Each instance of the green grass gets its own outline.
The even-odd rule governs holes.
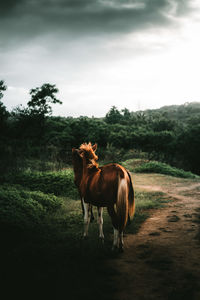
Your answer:
[[[143,162],[145,161],[140,160],[134,161],[136,160],[128,160],[123,163],[124,166],[131,171],[137,173],[158,173],[172,176],[176,177],[185,178],[199,178],[199,176],[194,174],[190,172],[187,172],[181,169],[178,169],[167,164],[155,161]]]
[[[94,299],[106,299],[105,296],[112,300],[111,292],[112,292],[111,280],[107,280],[113,271],[111,267],[105,267],[105,259],[111,255],[111,242],[110,235],[112,231],[110,220],[105,213],[104,226],[106,234],[106,241],[104,246],[99,242],[98,235],[98,226],[96,222],[91,224],[90,229],[90,237],[86,241],[82,239],[83,227],[83,219],[80,202],[64,197],[58,197],[51,195],[43,195],[44,199],[51,197],[59,201],[60,207],[49,213],[45,212],[46,203],[41,204],[41,200],[42,192],[36,192],[28,191],[20,187],[18,191],[12,186],[1,186],[0,200],[1,211],[0,218],[1,238],[1,252],[0,257],[1,267],[1,271],[3,275],[2,284],[5,287],[7,295],[14,297],[28,295],[46,298],[50,296],[62,298],[66,295],[72,299],[80,299],[81,296],[87,295],[87,299],[93,299],[94,295],[99,287],[99,283],[102,287]],[[8,288],[12,285],[12,289]],[[10,295],[13,291],[14,295]]]
[[[122,162],[121,161],[121,165],[122,165],[126,168],[131,172],[134,172],[136,168],[137,168],[143,164],[147,162],[147,160],[145,159],[129,159],[127,160],[126,160]]]
[[[5,184],[0,186],[0,221],[1,225],[6,226],[10,226],[23,228],[28,227],[28,228],[33,227],[37,224],[44,221],[50,213],[54,213],[61,207],[62,203],[61,199],[52,194],[45,194],[39,191],[29,191],[18,185],[11,185]]]
[[[59,172],[25,172],[7,176],[7,183],[0,185],[0,217],[1,239],[1,251],[0,258],[2,275],[4,274],[2,283],[8,293],[13,291],[15,295],[29,294],[46,298],[52,295],[56,298],[62,298],[66,295],[72,299],[79,299],[87,294],[87,299],[102,299],[112,299],[113,291],[112,278],[114,271],[111,266],[106,266],[106,260],[116,258],[111,251],[113,236],[113,231],[110,218],[104,208],[104,223],[105,245],[101,244],[98,238],[98,225],[94,222],[90,224],[88,241],[82,240],[83,228],[83,219],[80,201],[74,201],[78,194],[74,186],[72,169]],[[150,214],[150,209],[163,207],[168,200],[163,193],[157,192],[151,193],[136,191],[136,213],[131,225],[126,228],[126,233],[136,233],[142,224]]]
[[[74,183],[74,174],[72,169],[67,169],[62,171],[50,171],[44,172],[30,171],[26,171],[14,173],[7,174],[0,177],[0,181],[3,183],[18,184],[35,191],[40,191],[46,193],[52,193],[56,195],[63,195],[75,199],[79,199],[78,191]]]

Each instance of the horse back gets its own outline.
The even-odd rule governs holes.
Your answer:
[[[98,170],[94,172],[89,175],[88,180],[85,198],[85,201],[92,204],[92,205],[101,206],[108,206],[116,203],[118,188],[118,183],[120,178],[122,179],[127,175],[125,174],[126,170],[123,167],[117,164],[109,164],[98,168]]]

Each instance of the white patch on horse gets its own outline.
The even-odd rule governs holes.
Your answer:
[[[90,213],[89,204],[84,202],[84,198],[83,200],[84,216],[84,232],[83,236],[86,237],[88,236],[88,232],[90,220]]]
[[[97,210],[97,218],[99,225],[99,238],[104,239],[103,228],[103,207],[98,207]]]

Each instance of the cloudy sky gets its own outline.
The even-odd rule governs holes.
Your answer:
[[[92,115],[99,117],[105,115],[113,104],[120,109],[125,107],[132,111],[149,108],[157,108],[165,105],[182,104],[188,101],[200,101],[200,87],[199,83],[200,61],[200,0],[1,0],[0,5],[0,79],[4,80],[8,88],[3,99],[4,104],[10,110],[20,104],[26,105],[30,98],[29,92],[31,88],[39,87],[44,83],[56,84],[59,89],[59,98],[63,101],[63,105],[55,105],[53,109],[55,115],[69,116]]]

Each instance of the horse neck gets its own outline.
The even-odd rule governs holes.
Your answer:
[[[76,163],[75,165],[74,163],[74,175],[75,173],[76,184],[80,187],[81,182],[83,174],[83,167],[82,163],[80,164]]]
[[[88,182],[89,175],[93,174],[90,172],[92,172],[90,168],[88,168],[88,166],[86,162],[86,158],[84,156],[83,158],[83,166],[82,177],[81,181],[80,186],[81,193],[83,197],[85,196]]]
[[[79,187],[82,179],[82,170],[78,170],[76,173],[77,183]]]
[[[83,158],[82,174],[82,178],[86,178],[84,177],[87,176],[89,172],[88,171],[88,167],[86,162],[86,158],[84,157]]]

